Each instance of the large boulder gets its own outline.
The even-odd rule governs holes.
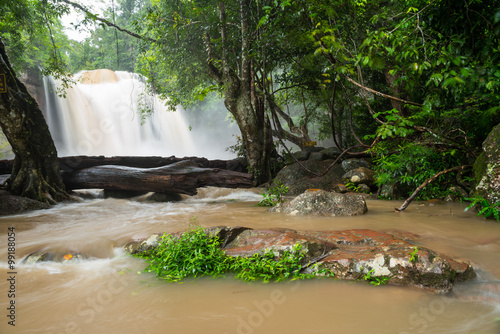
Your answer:
[[[298,163],[294,163],[284,168],[280,171],[272,182],[271,186],[275,186],[281,183],[286,186],[288,186],[288,195],[296,196],[302,193],[308,189],[316,189],[331,190],[336,184],[341,183],[341,179],[345,172],[340,164],[336,164],[323,176],[317,176],[307,171]],[[302,161],[301,164],[308,169],[318,174],[324,173],[335,160],[328,159],[328,160],[319,161],[313,160]]]
[[[49,204],[27,198],[18,196],[14,196],[9,193],[5,191],[0,190],[0,216],[4,215],[18,214],[29,211],[51,208]]]
[[[482,197],[490,201],[490,203],[497,203],[500,199],[500,123],[491,131],[487,138],[483,143],[483,152],[477,159],[474,165],[474,173],[476,188],[475,186],[474,194]]]
[[[447,256],[423,247],[416,247],[411,241],[414,235],[402,233],[398,236],[366,229],[337,231],[300,231],[284,228],[257,230],[251,228],[218,226],[206,229],[207,235],[217,235],[223,240],[222,248],[228,256],[242,256],[247,257],[257,253],[261,254],[270,250],[278,260],[285,251],[293,251],[294,246],[298,244],[302,246],[299,251],[304,255],[302,271],[336,279],[355,280],[373,282],[383,282],[389,284],[411,286],[428,289],[436,293],[446,293],[452,289],[455,282],[468,281],[476,276],[472,266],[467,263],[454,260]],[[143,247],[149,239],[149,246],[156,242],[160,234],[154,234],[147,239],[132,241],[126,249],[138,253],[149,250],[151,246]]]
[[[358,194],[343,194],[325,191],[323,190],[309,190],[293,199],[293,200],[280,203],[271,209],[273,211],[287,213],[293,215],[335,216],[350,216],[361,215],[367,212],[367,208],[365,200],[363,196]]]

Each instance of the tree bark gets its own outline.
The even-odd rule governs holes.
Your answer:
[[[240,172],[247,172],[246,165],[241,159],[225,160],[209,160],[205,158],[195,157],[188,157],[178,158],[174,156],[169,157],[149,156],[116,156],[112,157],[98,156],[69,156],[67,157],[59,157],[58,159],[61,170],[70,171],[92,167],[106,165],[116,165],[141,168],[152,168],[164,166],[183,161],[188,160],[196,162],[199,167],[208,168],[217,168]],[[14,160],[0,160],[0,174],[9,174],[13,166]]]
[[[246,156],[250,171],[254,176],[254,185],[258,185],[269,181],[271,177],[270,159],[274,150],[270,123],[264,112],[263,96],[252,94],[252,84],[251,58],[249,54],[251,46],[251,36],[250,36],[247,10],[249,5],[247,0],[240,0],[241,26],[241,59],[239,75],[234,68],[234,64],[229,59],[231,48],[227,40],[227,27],[225,7],[222,1],[219,6],[220,27],[219,25],[222,46],[221,65],[220,71],[213,63],[214,55],[209,35],[206,35],[206,40],[208,56],[207,63],[211,77],[224,89],[225,105],[228,110],[234,117],[242,134],[242,138],[246,151]]]
[[[120,166],[100,166],[72,171],[63,171],[64,182],[68,189],[94,189],[127,190],[150,192],[171,193],[178,193],[192,195],[197,193],[197,188],[207,186],[212,186],[234,188],[248,188],[253,186],[253,182],[251,174],[213,168],[199,168],[196,162],[192,161],[182,161],[170,165],[154,168],[139,168]]]
[[[0,125],[10,144],[15,155],[14,162],[10,177],[7,181],[8,190],[13,194],[30,198],[52,204],[68,198],[64,185],[60,176],[56,149],[43,115],[37,103],[17,77],[8,59],[2,39],[0,37],[0,73],[5,73],[7,93],[0,93]]]

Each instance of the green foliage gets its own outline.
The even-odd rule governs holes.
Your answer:
[[[385,122],[381,125],[380,125],[376,131],[376,136],[385,139],[391,137],[405,137],[415,131],[411,128],[414,126],[414,123],[408,119],[402,117],[397,109],[393,109],[388,111],[384,112],[375,113],[373,117],[378,118],[376,117],[385,116]]]
[[[171,282],[178,282],[188,277],[200,277],[205,276],[220,277],[227,273],[234,273],[237,278],[247,281],[261,281],[265,282],[301,279],[316,277],[315,275],[301,273],[305,255],[301,250],[301,245],[297,244],[289,251],[285,251],[277,257],[271,250],[261,254],[255,254],[250,257],[228,257],[221,248],[221,241],[216,237],[209,237],[201,226],[197,226],[179,236],[164,235],[156,249],[140,256],[146,259],[149,265],[144,271],[154,273],[158,277]]]
[[[145,271],[155,273],[156,276],[171,282],[179,281],[187,277],[199,277],[207,275],[214,277],[222,276],[230,267],[232,263],[231,258],[227,257],[224,252],[220,249],[220,239],[207,237],[203,228],[198,226],[183,234],[178,238],[174,236],[165,234],[162,238],[157,248],[153,251],[142,256],[147,259],[149,264]]]
[[[284,197],[288,191],[288,186],[284,186],[281,182],[274,186],[269,188],[266,192],[262,193],[263,199],[257,204],[260,206],[267,206],[271,207],[276,205],[276,204],[285,202],[285,197]]]
[[[419,248],[418,246],[414,246],[413,250],[409,253],[410,259],[409,257],[409,262],[412,263],[416,263],[417,259],[418,261],[418,256],[417,254],[419,250]]]
[[[120,32],[103,24],[98,24],[94,16],[88,14],[82,25],[93,26],[90,30],[91,35],[82,41],[71,41],[71,47],[68,52],[68,61],[70,70],[74,73],[83,70],[92,70],[102,68],[124,71],[134,72],[137,58],[141,52],[141,42],[140,40],[125,33]],[[149,5],[147,1],[114,0],[101,16],[123,28],[130,31],[134,31],[142,29],[138,24],[140,17],[144,15]],[[81,28],[77,25],[76,29]]]
[[[347,182],[345,185],[345,187],[349,190],[353,192],[359,192],[359,187],[355,185],[355,184],[351,182]]]
[[[390,278],[389,276],[375,276],[371,275],[373,274],[375,270],[373,269],[370,270],[370,271],[363,276],[363,279],[371,284],[375,286],[383,285],[387,283]],[[362,270],[362,268],[359,269]]]
[[[372,151],[374,154],[375,170],[377,175],[376,182],[379,186],[385,185],[393,186],[397,185],[401,191],[401,195],[405,197],[412,193],[421,184],[439,172],[460,164],[458,153],[451,150],[441,150],[437,147],[423,143],[415,142],[404,142],[394,151],[391,150],[392,147],[381,144],[375,147]],[[437,182],[431,183],[419,193],[417,199],[426,200],[442,197],[446,195],[446,190],[454,181],[454,176],[446,174],[439,177]]]
[[[66,71],[66,51],[68,47],[68,39],[64,34],[60,20],[61,16],[69,11],[67,5],[49,1],[15,0],[17,1],[0,1],[0,27],[1,37],[6,47],[7,52],[14,68],[18,73],[40,68],[44,75],[50,74],[59,78],[64,78]]]
[[[305,255],[301,250],[301,244],[296,244],[291,251],[284,251],[277,259],[273,251],[268,251],[263,254],[257,253],[250,257],[237,257],[230,268],[236,273],[236,277],[248,281],[252,281],[261,280],[265,283],[272,281],[278,281],[302,279],[313,278],[315,274],[307,274],[301,273]]]
[[[471,201],[471,202],[465,209],[466,212],[477,205],[481,206],[476,216],[483,216],[487,218],[491,217],[495,219],[500,222],[500,202],[492,203],[486,199],[480,196],[476,196],[472,198],[467,198],[464,200]]]

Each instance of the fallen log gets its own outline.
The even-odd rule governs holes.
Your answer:
[[[70,171],[104,165],[116,165],[141,168],[152,168],[164,166],[179,162],[188,160],[195,161],[200,167],[226,169],[241,172],[246,172],[246,163],[240,159],[226,160],[209,160],[205,158],[197,157],[186,157],[180,158],[173,156],[168,157],[152,156],[116,156],[112,157],[98,156],[71,156],[67,157],[59,157],[58,159],[61,170],[66,171]],[[0,174],[10,174],[12,170],[13,160],[0,160]]]
[[[211,186],[234,188],[249,188],[253,186],[253,177],[251,174],[238,172],[215,168],[200,168],[195,161],[188,160],[178,162],[165,166],[153,168],[141,168],[122,166],[105,165],[70,171],[67,170],[62,172],[63,180],[68,190],[81,189],[96,189],[129,190],[149,192],[168,193],[177,193],[191,195],[196,195],[198,187]]]

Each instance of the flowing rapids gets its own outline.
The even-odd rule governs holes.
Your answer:
[[[395,213],[393,209],[401,203],[368,200],[368,214],[358,217],[327,218],[321,217],[298,217],[269,212],[255,204],[261,197],[256,190],[214,189],[200,189],[199,195],[174,203],[154,203],[116,199],[90,199],[81,203],[61,204],[49,210],[0,218],[0,269],[3,275],[0,283],[1,333],[316,333],[500,333],[500,224],[465,213],[463,204],[448,204],[429,206],[419,203],[412,204],[404,213]],[[474,282],[456,285],[452,293],[443,297],[420,289],[391,286],[373,286],[362,283],[324,279],[268,284],[240,282],[232,278],[191,280],[181,284],[163,282],[148,274],[140,273],[146,266],[144,261],[124,254],[123,247],[130,239],[144,237],[154,232],[164,231],[171,232],[187,229],[194,216],[202,226],[239,225],[257,228],[284,227],[301,230],[329,230],[365,228],[388,232],[403,231],[418,234],[417,243],[458,259],[467,259],[473,263],[479,275]],[[9,226],[15,228],[16,281],[15,286],[16,328],[8,324],[9,291],[7,234]],[[87,259],[63,264],[50,262],[28,265],[18,263],[23,256],[40,249],[82,253]]]

